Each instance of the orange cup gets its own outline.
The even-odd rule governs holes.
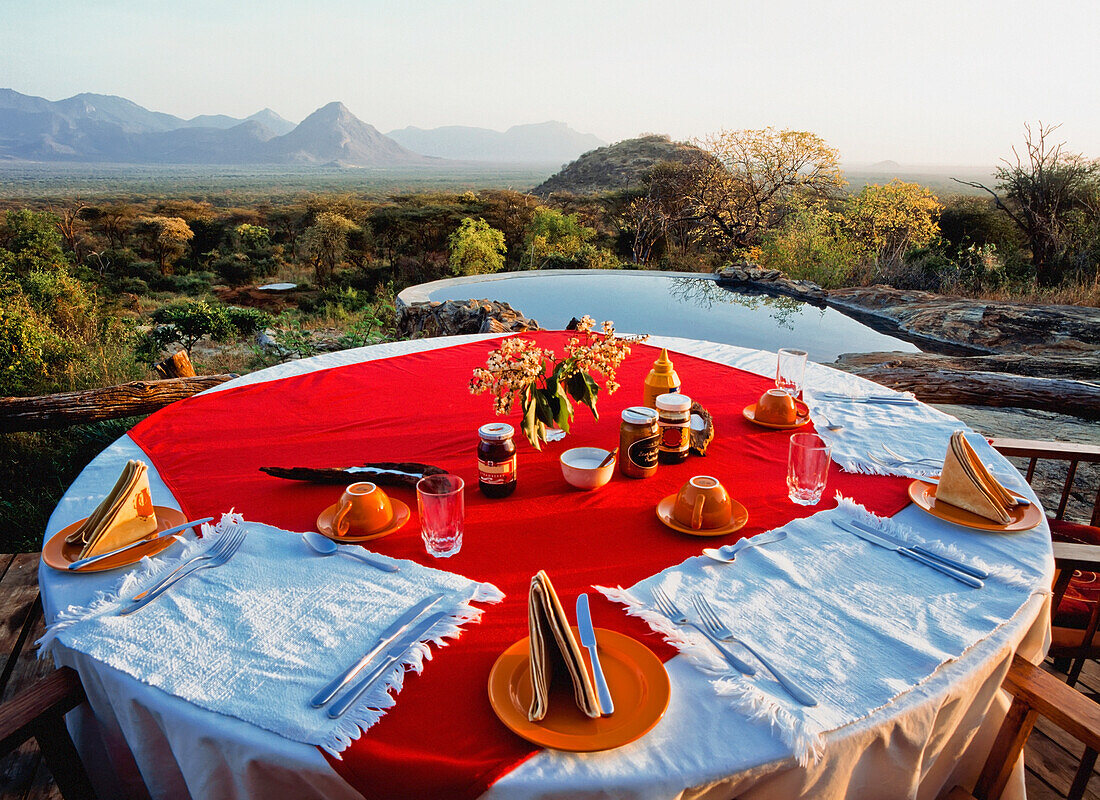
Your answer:
[[[794,397],[783,390],[777,388],[766,391],[757,402],[754,416],[756,420],[770,424],[785,425],[793,424],[797,419],[798,411]]]
[[[732,517],[732,506],[729,494],[717,479],[710,476],[700,475],[692,478],[680,489],[671,514],[677,523],[695,530],[718,528],[728,524]]]
[[[338,536],[365,536],[380,531],[393,521],[394,513],[390,499],[382,489],[370,482],[358,482],[348,486],[339,501],[331,523],[333,532]]]

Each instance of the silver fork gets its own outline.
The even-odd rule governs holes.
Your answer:
[[[924,465],[931,469],[935,469],[938,464],[942,464],[942,460],[932,459],[915,459],[911,460],[892,458],[889,460],[870,451],[867,455],[870,460],[882,466],[889,468],[893,468],[912,465]]]
[[[711,634],[719,638],[737,642],[747,649],[775,678],[792,697],[804,706],[815,706],[818,702],[813,696],[794,681],[780,672],[754,647],[742,638],[735,636],[719,619],[714,609],[703,595],[696,593],[693,597],[693,602],[704,625]]]
[[[141,600],[150,593],[160,588],[169,582],[182,571],[201,561],[219,557],[222,551],[228,547],[231,542],[232,534],[239,529],[239,526],[233,526],[222,535],[219,539],[209,550],[182,563],[155,584],[132,598],[135,601]]]
[[[120,616],[132,613],[144,607],[162,594],[182,578],[202,569],[219,566],[229,561],[244,542],[246,533],[242,526],[234,526],[226,531],[209,552],[188,561],[154,586],[131,599],[131,603],[120,611]]]
[[[658,610],[675,624],[690,626],[702,634],[722,655],[729,665],[746,675],[755,675],[756,669],[734,655],[711,634],[707,630],[690,620],[686,616],[660,587],[655,587],[652,591],[652,595]]]
[[[934,462],[942,464],[943,460],[942,458],[929,457],[923,458],[909,459],[884,443],[882,445],[883,450],[889,455],[902,462]]]

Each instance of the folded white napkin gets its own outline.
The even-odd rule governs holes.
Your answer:
[[[1012,617],[1032,593],[1048,591],[1042,580],[1044,566],[1038,556],[1035,563],[992,563],[953,545],[924,541],[907,527],[874,515],[850,500],[841,499],[840,507],[786,524],[787,539],[740,553],[734,565],[720,565],[704,557],[692,558],[625,589],[596,587],[611,600],[626,604],[628,613],[642,618],[700,668],[714,675],[713,690],[750,719],[766,722],[803,764],[820,752],[821,734],[861,719],[927,679],[941,664],[957,658]],[[698,621],[691,599],[695,591],[704,594],[733,633],[745,637],[779,668],[818,698],[818,706],[806,708],[795,702],[743,647],[731,643],[731,651],[759,669],[752,678],[733,671],[704,638],[692,629],[676,626],[655,610],[651,590],[659,585],[691,619]],[[855,517],[900,538],[990,571],[983,589],[974,589],[936,571],[835,527],[831,522]]]
[[[320,556],[299,535],[264,525],[245,523],[248,534],[240,550],[225,565],[195,572],[141,610],[121,617],[117,609],[167,570],[212,546],[231,522],[240,520],[226,516],[216,530],[204,525],[209,534],[174,557],[146,559],[139,570],[126,576],[114,592],[85,608],[72,607],[62,612],[40,642],[45,653],[60,644],[87,654],[142,681],[206,709],[250,722],[292,740],[312,744],[337,755],[395,704],[406,670],[422,671],[424,660],[431,658],[428,641],[440,646],[460,634],[462,625],[479,620],[481,612],[470,602],[499,602],[504,596],[495,586],[401,560],[399,573],[386,573],[343,555]],[[400,614],[421,599],[440,591],[447,595],[433,610],[450,612],[409,654],[338,720],[329,719],[325,710],[312,708],[308,700],[329,681],[357,661]]]

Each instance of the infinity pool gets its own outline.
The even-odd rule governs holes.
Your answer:
[[[712,277],[689,273],[651,273],[632,271],[569,270],[513,273],[443,280],[411,287],[399,295],[404,302],[480,299],[503,301],[549,330],[564,328],[572,318],[588,314],[599,322],[611,318],[620,333],[644,333],[695,338],[766,350],[792,346],[807,350],[812,361],[829,363],[842,353],[886,351],[918,352],[916,345],[872,329],[833,309],[816,307],[791,298],[749,295],[720,286]]]

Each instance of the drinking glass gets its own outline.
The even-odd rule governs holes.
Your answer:
[[[825,489],[830,461],[831,449],[818,435],[809,433],[797,433],[790,436],[787,481],[790,499],[795,503],[801,505],[816,505],[820,500]]]
[[[417,484],[417,500],[422,535],[428,554],[437,557],[448,557],[458,553],[461,547],[464,522],[464,481],[460,476],[449,474],[434,474],[420,479]]]
[[[807,351],[795,349],[784,348],[778,350],[777,371],[775,381],[777,388],[784,390],[796,398],[800,397],[802,392],[807,355]]]

